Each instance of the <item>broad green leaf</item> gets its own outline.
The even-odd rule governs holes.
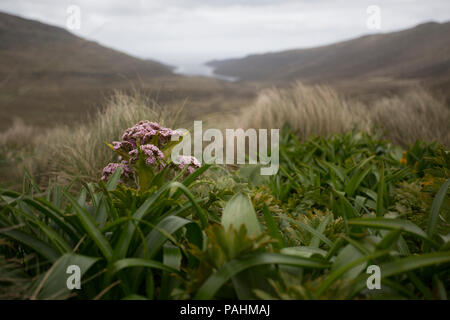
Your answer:
[[[387,232],[387,233],[377,245],[377,248],[380,249],[389,249],[393,244],[397,243],[398,240],[401,234],[402,229],[394,229],[388,232],[386,231],[383,232]]]
[[[279,229],[275,220],[272,214],[269,210],[266,204],[264,204],[263,211],[264,217],[266,224],[267,229],[270,236],[278,242],[274,243],[274,245],[275,249],[280,249],[284,247],[284,242]]]
[[[388,254],[390,252],[386,250],[381,250],[383,251],[378,251],[368,255],[363,256],[357,259],[356,259],[349,263],[341,266],[334,271],[330,273],[326,279],[320,284],[315,293],[316,298],[319,298],[325,291],[327,289],[336,281],[341,278],[342,275],[356,267],[361,265],[365,265],[369,261]]]
[[[148,251],[148,258],[153,258],[157,252],[161,249],[162,245],[166,242],[168,238],[167,236],[172,234],[183,227],[191,224],[195,224],[195,222],[176,216],[169,216],[164,219],[158,223],[155,227],[147,236],[145,240]],[[145,247],[142,243],[141,246],[136,250],[135,256],[144,258],[146,256]]]
[[[378,184],[377,197],[377,202],[376,200],[377,208],[376,213],[377,217],[382,217],[384,214],[384,208],[383,203],[385,186],[384,175],[384,162],[382,162],[379,178]]]
[[[433,280],[437,289],[437,291],[439,295],[439,299],[442,300],[448,300],[447,293],[444,283],[441,281],[437,275],[435,275],[434,277],[433,275]]]
[[[448,251],[446,252],[439,252],[423,254],[418,256],[410,256],[390,262],[384,264],[380,266],[381,270],[382,278],[404,273],[405,272],[429,266],[441,264],[446,263],[450,263],[450,252]]]
[[[351,244],[349,244],[340,251],[332,265],[330,272],[331,273],[343,267],[350,263],[359,259],[365,255]],[[366,266],[367,262],[365,261],[360,264],[356,265],[352,268],[348,270],[340,276],[343,279],[350,279],[354,278],[364,270]]]
[[[353,218],[358,216],[358,214],[357,210],[353,207],[349,201],[343,193],[344,192],[340,192],[333,189],[333,192],[337,195],[343,206],[344,214],[342,215],[345,220],[346,220],[349,218]]]
[[[123,172],[123,169],[120,167],[118,167],[107,181],[106,186],[107,190],[110,191],[114,190],[119,182],[121,176]]]
[[[27,222],[27,224],[31,223],[36,225],[39,231],[46,236],[48,241],[52,243],[56,249],[60,252],[60,254],[71,252],[71,248],[64,238],[57,233],[54,228],[49,227],[46,223],[42,222],[37,215],[33,214],[31,210],[23,202],[18,203],[21,204],[20,209],[15,208],[11,208],[13,213],[17,216],[22,216]]]
[[[345,192],[349,197],[353,197],[356,191],[368,173],[372,170],[372,166],[370,164],[366,169],[358,168],[358,169],[353,175],[349,182],[345,188]]]
[[[381,279],[387,278],[396,275],[403,274],[416,269],[434,266],[441,264],[446,264],[450,263],[450,250],[445,252],[438,252],[422,254],[423,255],[410,256],[380,265],[381,275]],[[366,286],[365,278],[356,285],[354,290],[354,294],[358,293],[361,290]]]
[[[323,234],[326,228],[326,227],[331,220],[332,218],[332,214],[328,214],[320,223],[316,230],[319,234]],[[315,235],[314,234],[310,242],[309,246],[317,248],[319,248],[320,242],[320,238]]]
[[[70,277],[74,274],[74,271],[68,269],[69,266],[74,266],[79,267],[80,270],[81,290],[83,290],[83,280],[82,276],[91,268],[93,264],[97,262],[99,258],[90,257],[69,253],[61,256],[48,271],[39,278],[36,283],[36,289],[34,287],[33,298],[42,299],[66,299],[70,294],[77,293],[77,290],[69,290],[67,284],[71,281]],[[66,272],[71,271],[71,274]]]
[[[342,183],[344,183],[346,182],[347,178],[345,174],[344,169],[332,163],[324,161],[321,161],[321,163],[327,167],[338,176]]]
[[[122,259],[117,261],[113,263],[111,273],[113,275],[122,270],[128,268],[136,267],[140,267],[156,269],[174,273],[179,274],[179,271],[176,269],[166,265],[158,261],[149,259],[135,258],[128,258]]]
[[[60,252],[62,254],[71,252],[72,250],[71,246],[67,243],[65,239],[61,236],[52,228],[37,219],[33,219],[32,222],[35,223],[42,232],[45,233],[48,238],[55,246]]]
[[[169,244],[165,244],[163,248],[163,263],[168,266],[177,270],[180,271],[181,265],[182,256],[181,253],[180,248],[174,245]]]
[[[104,236],[95,224],[95,222],[89,212],[82,208],[74,198],[66,192],[64,192],[65,197],[70,201],[75,209],[77,217],[78,217],[85,230],[85,231],[96,244],[107,260],[111,260],[113,253],[111,246]]]
[[[116,260],[125,257],[132,239],[136,230],[136,221],[142,220],[150,211],[155,202],[170,189],[173,188],[180,190],[183,192],[193,205],[200,219],[202,227],[206,227],[207,223],[207,216],[199,206],[194,197],[188,189],[182,184],[178,182],[170,182],[164,186],[143,203],[133,215],[133,221],[130,221],[127,226],[122,232],[114,253],[114,260]]]
[[[181,266],[182,256],[180,248],[171,244],[166,243],[163,248],[163,264],[170,267],[180,271]],[[159,295],[159,299],[164,299],[166,300],[170,298],[170,295],[176,284],[176,280],[172,278],[168,272],[163,272],[161,281],[161,285]]]
[[[300,256],[301,257],[309,258],[316,254],[321,255],[319,256],[325,257],[327,253],[325,250],[320,249],[316,247],[306,246],[299,246],[297,247],[287,247],[280,250],[280,253],[288,255]]]
[[[232,225],[237,231],[241,225],[245,225],[250,236],[257,235],[261,234],[260,226],[254,209],[249,196],[239,193],[234,196],[226,203],[222,216],[221,223],[227,231]]]
[[[357,218],[348,221],[349,225],[355,225],[364,226],[372,228],[386,229],[391,230],[399,229],[419,237],[426,240],[429,240],[425,232],[412,222],[408,220],[395,219],[383,218]]]
[[[186,235],[191,244],[193,244],[201,248],[203,240],[203,235],[201,230],[197,223],[191,221],[177,216],[168,216],[159,222],[149,234],[145,237],[145,246],[143,242],[134,254],[134,257],[147,258],[152,259],[160,250],[163,245],[170,237],[174,233],[184,227],[186,228]],[[136,270],[133,275],[133,283],[137,285],[142,275],[142,270]]]
[[[62,212],[56,207],[45,199],[41,198],[35,200],[30,198],[24,198],[23,201],[29,205],[35,208],[40,213],[44,216],[48,217],[50,219],[54,222],[70,236],[72,240],[76,241],[79,237],[79,236],[76,230],[71,224],[64,220],[64,216]]]
[[[450,179],[447,179],[447,180],[442,186],[436,195],[433,201],[427,231],[428,236],[431,238],[434,236],[439,216],[439,212],[445,197],[448,189],[450,186]]]
[[[17,230],[12,230],[9,228],[0,229],[0,234],[1,234],[15,240],[24,245],[34,250],[48,260],[52,262],[57,260],[60,255],[57,250],[53,247],[35,237],[21,231]]]

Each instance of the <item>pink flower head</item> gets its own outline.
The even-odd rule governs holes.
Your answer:
[[[154,136],[159,136],[157,141],[158,147],[162,147],[170,140],[172,136],[181,135],[181,132],[167,128],[163,127],[158,123],[145,120],[140,122],[134,126],[127,129],[122,136],[123,142],[127,142],[131,143],[135,148],[138,141],[140,145],[151,143]],[[119,142],[114,146],[120,149],[121,145],[120,146]],[[125,150],[128,152],[130,149]]]
[[[180,131],[169,129],[171,128],[161,128],[159,131],[159,144],[162,145],[163,145],[170,141],[172,136],[180,136],[182,133]]]
[[[122,177],[127,178],[127,179],[132,177],[132,171],[125,160],[120,163],[109,163],[103,170],[101,179],[104,181],[107,181],[111,175],[115,172],[117,168],[121,167],[123,169],[122,176]]]
[[[135,144],[133,144],[133,141],[129,142],[130,141],[113,141],[113,148],[115,151],[122,150],[128,152],[134,148]]]
[[[127,129],[122,136],[122,140],[127,141],[134,139],[135,141],[140,139],[142,144],[143,140],[147,140],[158,133],[156,128],[159,128],[159,126],[157,123],[153,123],[146,120],[147,121],[141,121],[137,124],[132,127]]]
[[[164,159],[164,155],[158,147],[154,145],[150,144],[146,144],[139,147],[146,157],[146,161],[145,159],[147,165],[154,165],[157,160],[160,162]]]
[[[154,122],[148,122],[149,126],[155,130],[160,130],[161,128],[161,127],[158,123]]]
[[[178,163],[178,168],[182,170],[187,166],[187,171],[190,175],[191,174],[197,169],[201,167],[201,164],[195,157],[191,156],[180,156],[178,159],[179,165]]]
[[[159,130],[159,134],[164,137],[170,137],[173,133],[174,131],[172,129],[168,128],[162,128]]]
[[[121,149],[122,145],[122,142],[117,141],[113,141],[112,144],[113,144],[113,148],[115,151]]]
[[[138,150],[136,149],[134,149],[130,151],[127,153],[131,156],[130,160],[130,163],[132,163],[138,160]]]

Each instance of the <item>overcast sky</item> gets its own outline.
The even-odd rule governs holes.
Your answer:
[[[181,65],[218,58],[242,56],[246,54],[316,46],[375,32],[386,32],[407,28],[426,21],[435,21],[442,22],[450,20],[450,0],[369,0],[192,0],[13,0],[0,0],[0,10],[66,28],[69,15],[66,9],[71,5],[79,6],[81,12],[80,29],[72,32],[78,35],[143,58],[150,58],[175,65]],[[373,13],[367,13],[367,9],[371,4],[380,7],[380,30],[369,29],[366,24],[367,20]]]

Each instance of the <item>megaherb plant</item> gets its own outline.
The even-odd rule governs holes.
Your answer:
[[[161,167],[161,156],[138,148],[149,143],[136,143],[133,147],[114,144],[126,162],[128,177],[120,164],[106,171],[105,181],[85,184],[77,194],[68,185],[63,187],[55,183],[43,191],[30,178],[22,193],[1,189],[0,233],[4,240],[0,253],[8,259],[8,271],[15,263],[19,272],[33,279],[30,286],[24,289],[24,298],[47,299],[51,298],[106,299],[254,299],[303,299],[404,298],[448,299],[450,254],[449,227],[445,215],[448,209],[449,169],[448,152],[437,146],[433,152],[422,146],[403,154],[401,150],[369,136],[350,133],[328,139],[314,138],[302,144],[289,134],[280,143],[281,162],[279,173],[273,177],[259,178],[247,168],[233,173],[205,166],[190,172],[177,169],[170,175],[170,162]],[[82,275],[81,290],[68,290],[66,268],[71,265],[79,265]],[[366,285],[369,265],[380,266],[381,290],[369,290]],[[412,152],[416,155],[427,153],[427,163],[419,167],[409,160]],[[148,178],[142,183],[140,170],[152,170]],[[156,145],[156,137],[152,140],[163,154],[165,145]]]
[[[115,142],[112,148],[122,156],[121,163],[107,165],[103,172],[103,182],[85,184],[77,196],[70,193],[70,185],[63,188],[55,184],[43,192],[30,178],[27,192],[2,191],[1,234],[14,241],[10,246],[3,248],[4,254],[26,259],[33,255],[26,266],[28,271],[37,277],[29,293],[30,298],[64,298],[72,295],[66,284],[68,265],[80,266],[82,275],[87,273],[81,296],[85,298],[122,298],[138,291],[144,286],[148,297],[153,297],[155,285],[152,269],[163,271],[165,277],[181,274],[178,267],[165,260],[173,254],[181,256],[180,248],[165,255],[163,245],[169,239],[178,245],[178,238],[183,238],[193,244],[202,245],[202,234],[200,226],[207,227],[207,217],[188,188],[208,167],[199,168],[199,164],[193,159],[182,159],[177,168],[182,170],[171,179],[167,179],[166,173],[172,165],[166,159],[171,147],[170,136],[177,133],[156,123],[142,122],[124,132],[121,142]],[[134,267],[133,272],[120,271]],[[194,219],[185,219],[194,214]],[[138,185],[133,187],[133,180]]]
[[[189,156],[180,156],[175,166],[171,161],[171,152],[174,146],[180,142],[171,140],[176,135],[178,140],[182,134],[178,131],[163,127],[157,123],[148,121],[142,121],[134,126],[126,130],[122,136],[122,141],[113,141],[113,145],[107,144],[112,150],[119,154],[120,163],[109,163],[103,170],[102,180],[106,181],[115,171],[119,166],[122,170],[121,176],[124,180],[133,180],[140,191],[145,191],[152,187],[160,187],[164,181],[169,167],[175,167],[187,171],[188,174],[192,174],[195,170],[201,166],[199,162],[195,157]]]

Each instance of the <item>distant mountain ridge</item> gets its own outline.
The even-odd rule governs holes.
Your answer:
[[[449,86],[450,82],[450,22],[442,23],[429,22],[410,29],[390,33],[369,35],[350,40],[314,48],[293,50],[271,53],[251,55],[243,58],[211,61],[207,64],[215,68],[215,72],[222,75],[238,77],[242,81],[261,81],[275,83],[289,82],[295,80],[301,80],[307,83],[331,83],[344,80],[377,78],[416,79],[426,80],[430,85]]]
[[[97,43],[80,38],[64,29],[0,12],[0,73],[2,78],[11,73],[12,69],[15,73],[46,73],[47,75],[81,77],[105,77],[118,76],[133,77],[137,76],[148,77],[154,77],[173,74],[170,67],[155,61],[139,59],[109,48],[102,46]]]

